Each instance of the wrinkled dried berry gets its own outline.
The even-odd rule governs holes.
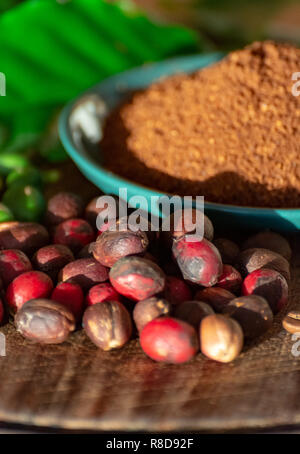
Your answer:
[[[8,249],[0,251],[0,275],[2,279],[3,283],[5,287],[9,285],[11,281],[24,272],[32,270],[32,266],[30,261],[26,255],[22,251],[14,249]]]
[[[233,293],[240,293],[242,282],[242,278],[240,274],[233,266],[229,265],[223,265],[223,270],[221,276],[220,276],[217,284],[218,286],[219,287],[229,291]]]
[[[70,249],[66,246],[57,244],[46,246],[38,250],[34,255],[32,259],[35,269],[43,272],[47,274],[54,280],[56,279],[59,272],[64,266],[74,260],[74,256]]]
[[[172,306],[170,302],[162,298],[153,297],[142,301],[140,301],[136,304],[133,311],[133,317],[138,331],[141,331],[147,323],[163,315],[170,315],[172,310]]]
[[[92,228],[88,223],[88,222],[82,219],[69,219],[58,225],[55,229],[54,235],[53,242],[57,244],[62,244],[68,246],[75,254],[79,252],[86,244],[93,242],[94,238],[94,232]]]
[[[283,275],[288,282],[290,279],[290,269],[288,261],[283,257],[275,252],[262,248],[252,248],[244,251],[239,255],[237,262],[237,269],[241,272],[242,276],[246,276],[253,271],[258,269],[265,268],[273,269]]]
[[[230,301],[237,297],[233,293],[229,291],[222,288],[216,287],[212,287],[210,288],[206,288],[198,291],[195,295],[195,300],[202,301],[207,303],[217,312],[222,312],[223,310]]]
[[[244,338],[242,329],[236,320],[230,318],[219,314],[210,315],[202,319],[200,326],[200,344],[201,352],[210,359],[224,363],[230,362],[237,358],[243,347],[243,338]]]
[[[108,273],[107,269],[93,258],[87,258],[85,259],[79,259],[66,265],[59,274],[59,279],[64,282],[70,282],[78,284],[83,290],[89,290],[93,286],[100,283],[105,282],[108,278]]]
[[[242,291],[243,295],[258,295],[264,297],[268,302],[274,314],[278,312],[287,304],[288,298],[288,285],[286,279],[278,272],[272,269],[265,268],[256,270],[249,274],[245,279],[242,286]]]
[[[52,291],[53,285],[52,281],[48,275],[39,271],[28,271],[16,277],[9,285],[6,292],[6,299],[9,309],[14,312],[20,309],[23,305],[23,304],[32,299],[41,298],[48,298]]]
[[[267,249],[282,255],[288,262],[291,258],[292,253],[291,252],[291,248],[288,241],[281,235],[277,233],[269,231],[265,231],[252,236],[247,239],[242,246],[242,250],[253,248],[262,248]]]
[[[217,249],[212,243],[205,239],[192,241],[187,234],[174,242],[172,248],[173,254],[183,275],[184,279],[201,285],[205,287],[209,287],[216,284],[222,272],[223,267],[220,254]]]
[[[282,325],[285,330],[292,334],[296,333],[300,333],[300,311],[298,310],[291,310],[285,317],[282,322]]]
[[[235,263],[238,256],[240,252],[240,250],[237,244],[230,240],[226,238],[219,238],[213,241],[215,245],[219,251],[222,258],[223,263],[229,264],[232,265]]]
[[[81,217],[84,207],[82,199],[77,195],[73,193],[69,192],[61,192],[56,194],[48,200],[46,215],[45,218],[45,222],[49,225],[57,225],[69,219]]]
[[[165,284],[165,275],[158,265],[151,261],[140,257],[129,256],[121,259],[111,268],[109,275],[110,280],[114,288],[122,295],[136,301],[143,300],[161,292],[164,288]]]
[[[30,256],[38,249],[48,244],[49,242],[49,236],[47,230],[41,225],[36,223],[26,222],[15,222],[10,222],[0,223],[0,249],[17,249],[22,251],[26,254]]]
[[[78,284],[67,282],[60,282],[54,289],[51,296],[51,300],[55,301],[61,304],[66,307],[71,311],[75,318],[77,322],[81,319],[84,309],[84,296],[83,292],[81,288]]]
[[[117,301],[108,301],[90,306],[86,309],[83,318],[83,326],[85,331],[92,342],[103,350],[107,351],[113,349],[120,348],[128,342],[132,333],[132,324],[130,316],[123,304]]]
[[[131,255],[142,255],[145,253],[149,243],[147,236],[145,232],[137,231],[139,232],[123,231],[119,232],[105,231],[98,237],[93,249],[94,258],[99,261],[103,265],[109,267],[113,266],[117,261],[123,257]]]
[[[174,313],[174,317],[175,317],[193,326],[198,330],[201,320],[206,316],[214,314],[214,311],[211,306],[204,302],[200,301],[186,301],[176,306]]]
[[[120,297],[121,298],[119,294],[113,287],[109,282],[103,282],[105,283],[98,284],[90,288],[86,298],[86,302],[88,306],[96,304],[101,302],[108,301],[120,301]]]
[[[64,342],[67,338],[70,332],[75,329],[75,320],[73,315],[67,308],[60,304],[50,300],[44,299],[35,299],[25,303],[17,313],[15,319],[16,330],[21,333],[24,337],[36,342],[43,344],[56,344]]]
[[[164,362],[177,364],[187,362],[197,353],[199,346],[196,330],[190,325],[180,320],[166,316],[164,316],[153,320],[144,327],[140,334],[140,343],[143,350],[149,357],[156,361],[160,361]]]
[[[185,301],[191,300],[192,296],[192,293],[189,287],[183,279],[178,278],[174,276],[167,276],[166,281],[164,293],[165,298],[169,301],[174,305],[179,304]]]
[[[256,295],[249,295],[236,298],[229,303],[225,308],[223,313],[237,320],[242,328],[245,337],[251,339],[259,336],[263,334],[271,328],[273,321],[273,313],[267,301],[263,297]]]

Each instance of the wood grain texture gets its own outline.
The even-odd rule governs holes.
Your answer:
[[[156,364],[142,353],[137,340],[133,340],[123,349],[111,352],[102,352],[91,343],[82,331],[74,332],[65,344],[49,346],[37,345],[23,339],[15,330],[12,324],[8,324],[0,329],[6,335],[7,355],[0,358],[0,421],[70,429],[117,431],[156,431],[183,430],[222,431],[300,424],[300,357],[294,357],[291,353],[293,342],[290,335],[281,328],[281,320],[284,314],[279,314],[271,331],[254,343],[247,345],[245,351],[233,364],[220,364],[209,360],[200,355],[184,366]],[[295,257],[289,307],[300,307],[300,265],[298,252]],[[90,196],[96,189],[85,184],[78,173],[72,170],[77,187],[83,183],[82,192]]]

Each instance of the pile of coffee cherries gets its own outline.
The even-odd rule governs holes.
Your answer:
[[[63,343],[72,331],[82,327],[92,342],[104,351],[123,347],[131,338],[138,335],[141,348],[153,360],[171,363],[183,363],[195,356],[200,350],[207,358],[226,363],[232,361],[241,353],[245,341],[262,335],[272,326],[273,318],[287,303],[291,251],[288,241],[276,232],[261,232],[251,237],[240,247],[227,238],[214,238],[214,228],[208,217],[190,207],[190,219],[201,219],[204,224],[204,237],[194,236],[195,225],[183,222],[184,216],[170,215],[170,227],[168,231],[156,232],[130,228],[123,218],[103,224],[100,230],[96,230],[96,220],[103,210],[97,207],[97,197],[85,207],[80,197],[74,193],[60,192],[48,201],[44,223],[10,221],[0,223],[0,273],[2,290],[1,319],[5,319],[5,311],[13,318],[17,331],[30,340],[45,344]]]

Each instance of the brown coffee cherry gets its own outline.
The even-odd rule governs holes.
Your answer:
[[[17,313],[15,317],[15,323],[17,331],[21,333],[26,338],[42,344],[56,344],[64,342],[67,338],[70,332],[75,329],[75,320],[73,314],[65,307],[59,303],[46,299],[36,299],[26,302]]]
[[[247,249],[240,253],[238,258],[236,267],[244,277],[250,273],[258,269],[264,268],[268,268],[277,271],[285,277],[288,282],[290,281],[290,268],[289,263],[284,257],[277,253],[263,248],[250,248],[252,249]]]
[[[138,331],[141,331],[147,323],[163,315],[168,315],[172,312],[172,307],[171,303],[166,300],[162,298],[153,297],[139,302],[135,305],[133,312],[133,318],[137,327]]]
[[[199,301],[205,302],[211,306],[216,312],[222,312],[223,310],[230,301],[236,297],[233,293],[229,291],[222,288],[216,287],[210,287],[197,291],[194,298]]]
[[[218,238],[213,242],[219,251],[222,258],[223,263],[232,265],[235,263],[238,256],[240,252],[240,250],[237,244],[230,240],[226,238]]]
[[[269,231],[264,231],[250,237],[243,243],[242,248],[244,250],[252,248],[262,248],[267,249],[282,255],[288,262],[291,258],[292,253],[291,248],[288,241],[281,235],[277,233]]]
[[[74,218],[80,218],[83,212],[84,207],[82,198],[74,193],[68,192],[59,192],[49,199],[47,206],[47,209],[45,217],[45,221],[47,225],[57,225],[69,219]]]
[[[19,249],[30,257],[35,251],[49,243],[49,235],[45,227],[37,223],[27,222],[15,222],[10,222],[0,223],[0,249]]]
[[[49,245],[39,249],[33,256],[32,261],[34,268],[47,274],[54,280],[56,279],[59,272],[65,265],[73,261],[74,261],[74,256],[70,249],[67,246],[54,244],[55,245]]]
[[[243,340],[244,338],[242,329],[236,320],[230,318],[219,314],[210,315],[202,319],[200,326],[200,344],[201,352],[210,359],[224,363],[230,362],[237,358],[243,347]]]
[[[175,318],[179,319],[193,326],[198,330],[200,323],[204,317],[214,314],[214,311],[211,306],[204,302],[200,301],[186,301],[175,307],[174,314]]]
[[[106,267],[111,267],[120,259],[126,256],[133,255],[142,255],[145,253],[149,243],[146,233],[141,231],[133,232],[128,230],[126,231],[118,231],[114,232],[110,231],[103,232],[98,238],[93,248],[93,255],[96,260]]]
[[[271,328],[273,321],[273,313],[266,299],[257,295],[251,295],[249,296],[243,296],[233,299],[224,309],[223,314],[228,315],[238,321],[243,330],[245,338],[251,339],[255,338],[263,334]]]
[[[86,333],[93,343],[105,351],[120,348],[128,342],[132,333],[132,324],[130,316],[123,304],[117,301],[106,301],[89,306],[86,310],[83,317],[83,327]]]
[[[99,283],[104,282],[108,279],[108,273],[107,269],[93,258],[88,258],[84,259],[79,259],[69,263],[63,268],[59,274],[59,280],[66,282],[70,282],[78,284],[84,291],[89,289],[93,286]]]

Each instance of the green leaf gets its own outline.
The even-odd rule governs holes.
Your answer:
[[[153,23],[142,14],[119,5],[102,0],[73,0],[63,3],[50,0],[29,0],[0,15],[0,37],[1,59],[0,71],[6,75],[6,97],[0,97],[0,115],[4,116],[19,111],[23,118],[29,117],[29,110],[35,112],[41,106],[61,105],[91,85],[112,74],[143,63],[147,61],[155,61],[177,53],[194,51],[198,49],[197,36],[194,32],[182,27],[157,24]],[[29,129],[36,129],[31,125]],[[37,129],[42,127],[41,122]]]

